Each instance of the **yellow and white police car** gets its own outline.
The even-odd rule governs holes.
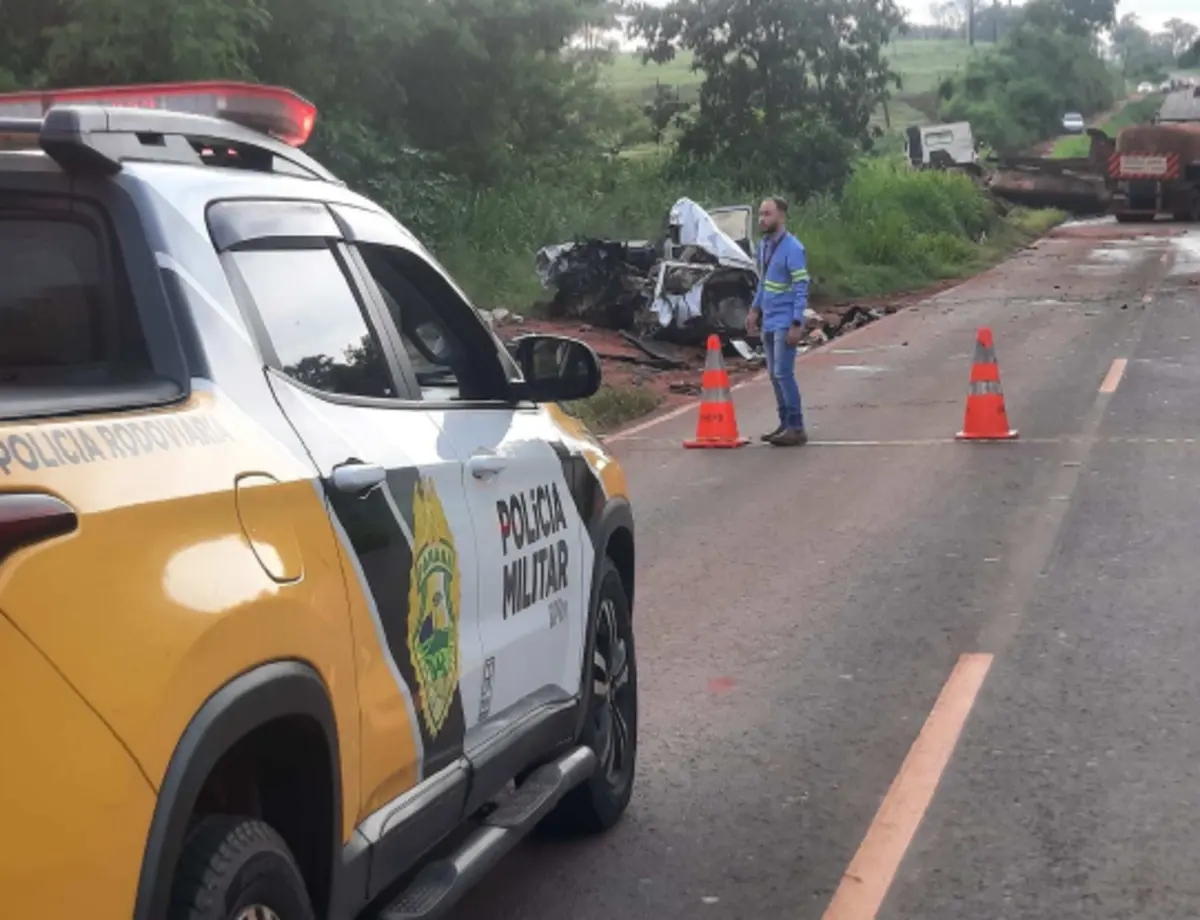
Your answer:
[[[0,890],[4,916],[122,920],[290,920],[435,917],[535,826],[590,833],[612,827],[631,799],[637,738],[633,520],[620,467],[557,402],[585,397],[599,386],[598,359],[582,342],[529,335],[505,348],[422,244],[382,209],[349,190],[301,150],[317,112],[288,90],[210,82],[0,96],[0,749]]]

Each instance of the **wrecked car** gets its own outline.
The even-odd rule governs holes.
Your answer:
[[[752,208],[745,205],[706,210],[688,198],[680,198],[669,211],[665,237],[659,242],[585,238],[544,248],[536,254],[536,270],[544,287],[556,291],[548,309],[551,317],[573,317],[601,326],[685,342],[698,341],[712,332],[741,335],[759,279],[751,249]]]

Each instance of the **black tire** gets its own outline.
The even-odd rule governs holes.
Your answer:
[[[1146,223],[1155,221],[1156,215],[1152,212],[1118,212],[1114,215],[1119,223]]]
[[[598,762],[592,777],[569,793],[543,822],[541,829],[553,834],[572,836],[605,832],[619,822],[630,801],[636,768],[638,711],[636,654],[630,605],[619,572],[611,559],[605,557],[600,568],[596,607],[590,614],[585,676],[584,704],[587,714],[579,742],[596,750]],[[604,685],[610,678],[614,652],[624,664],[615,676],[619,685],[614,693],[606,694]],[[614,629],[618,645],[624,648],[623,658],[609,638]]]
[[[235,920],[268,918],[272,915],[261,910],[257,913],[245,913],[253,907],[267,908],[280,920],[316,920],[302,875],[286,843],[269,825],[253,819],[219,815],[203,818],[190,833],[185,843],[173,884],[169,920]]]

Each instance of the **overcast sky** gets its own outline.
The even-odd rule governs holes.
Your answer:
[[[1130,12],[1136,12],[1144,27],[1153,31],[1160,29],[1167,20],[1177,18],[1193,22],[1200,27],[1200,11],[1197,0],[1119,0],[1117,11],[1118,17]],[[929,8],[930,4],[929,0],[898,0],[901,7],[907,11],[911,22],[930,22]],[[648,0],[655,5],[664,5],[668,0]],[[977,0],[985,4],[988,0]]]
[[[1144,27],[1153,31],[1161,28],[1166,21],[1173,18],[1179,18],[1200,25],[1200,9],[1196,0],[1123,0],[1118,4],[1117,11],[1118,18],[1130,12],[1135,12]],[[931,22],[928,0],[898,0],[901,6],[908,11],[910,20],[917,22]],[[977,2],[987,2],[987,0],[977,0]]]

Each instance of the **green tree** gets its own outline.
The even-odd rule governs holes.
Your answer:
[[[1024,9],[1027,20],[1041,27],[1062,30],[1072,35],[1094,37],[1099,31],[1110,29],[1115,25],[1117,0],[1031,0]]]
[[[1112,36],[1113,46],[1121,65],[1123,75],[1131,79],[1146,77],[1161,79],[1174,63],[1175,55],[1173,48],[1174,36],[1169,33],[1152,34],[1142,26],[1136,14],[1130,13],[1122,17],[1113,30]]]
[[[0,91],[40,87],[46,84],[45,60],[49,43],[48,32],[67,23],[66,12],[57,0],[0,0]]]
[[[723,133],[762,126],[768,133],[790,114],[824,116],[846,136],[866,140],[869,117],[899,79],[882,53],[886,44],[903,20],[894,0],[835,0],[819,5],[803,0],[678,0],[662,8],[643,5],[635,8],[632,31],[648,42],[647,59],[661,63],[672,59],[679,47],[693,52],[693,67],[703,72],[700,122],[717,122]]]
[[[969,120],[980,138],[1001,152],[1016,152],[1059,132],[1060,116],[1069,109],[1090,115],[1110,107],[1115,102],[1113,80],[1105,63],[1096,53],[1093,36],[1075,34],[1061,14],[1061,8],[1035,1],[1026,10],[1025,19],[999,44],[970,60],[964,74],[944,83],[940,93],[946,101],[941,112],[947,120]]]
[[[572,50],[569,44],[591,25],[610,23],[614,8],[608,0],[342,0],[336,4],[323,0],[0,0],[0,88],[52,87],[221,78],[258,80],[292,87],[314,101],[321,112],[314,148],[319,155],[331,154],[337,165],[369,178],[389,166],[404,176],[447,172],[478,182],[490,181],[546,159],[597,151],[597,141],[617,133],[615,108],[599,85],[596,54]]]
[[[1200,27],[1179,18],[1172,18],[1166,22],[1164,28],[1166,34],[1169,38],[1171,54],[1177,58],[1183,55],[1200,37]]]
[[[491,180],[520,163],[591,147],[596,127],[612,119],[608,96],[600,92],[598,63],[591,54],[568,51],[567,44],[592,17],[603,13],[599,0],[441,0],[421,5],[421,23],[411,42],[389,64],[399,84],[410,89],[398,111],[415,146],[437,153],[448,167],[480,180]]]
[[[900,82],[884,55],[885,45],[904,20],[894,0],[828,0],[820,5],[804,0],[675,0],[663,8],[643,4],[634,8],[631,31],[648,43],[644,58],[661,63],[672,59],[680,48],[693,53],[693,68],[703,73],[698,110],[680,139],[683,154],[758,169],[766,181],[789,181],[797,195],[845,177],[855,144],[870,145],[869,117]]]
[[[661,145],[665,134],[672,125],[680,124],[683,117],[691,108],[691,104],[681,99],[678,91],[675,87],[656,82],[654,97],[641,108],[650,123],[655,143]]]
[[[243,78],[252,76],[250,64],[257,40],[270,25],[270,16],[261,0],[67,0],[59,3],[60,20],[46,30],[45,79],[53,85],[100,85],[125,82],[151,82],[213,78]]]
[[[1178,66],[1185,68],[1195,68],[1200,67],[1200,40],[1198,40],[1178,59]]]
[[[604,0],[595,6],[585,19],[576,39],[585,51],[593,52],[610,50],[609,45],[611,34],[620,27],[619,15],[621,6],[616,0]]]

